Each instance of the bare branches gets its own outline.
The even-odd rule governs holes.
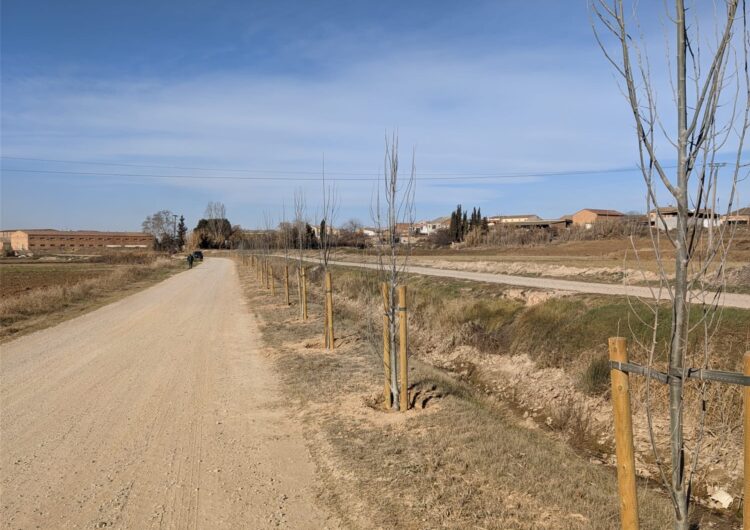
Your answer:
[[[322,181],[322,191],[321,218],[319,234],[319,245],[321,261],[325,270],[327,270],[331,252],[335,244],[335,221],[338,213],[339,205],[337,190],[335,184],[326,185],[325,174],[325,159],[323,160]]]
[[[725,204],[727,214],[731,213],[742,166],[742,156],[750,109],[750,78],[748,74],[748,35],[743,4],[742,16],[738,16],[739,0],[725,0],[716,25],[711,55],[706,60],[703,43],[710,35],[697,23],[687,25],[684,0],[674,0],[669,20],[674,30],[675,48],[665,47],[677,124],[672,136],[660,120],[649,59],[643,51],[643,35],[636,39],[628,28],[638,25],[635,4],[632,17],[625,15],[624,0],[592,0],[592,24],[597,43],[626,86],[626,97],[635,122],[641,169],[647,192],[647,203],[652,223],[651,238],[659,269],[659,289],[667,292],[671,301],[670,330],[667,350],[669,370],[683,371],[692,363],[708,367],[712,340],[717,330],[721,314],[720,293],[715,292],[716,283],[721,283],[732,238],[732,230],[726,225],[721,225],[719,187],[722,178],[728,182],[729,195]],[[646,408],[653,452],[674,504],[676,529],[687,529],[690,487],[696,472],[704,433],[706,387],[702,386],[700,393],[703,403],[696,416],[696,432],[688,464],[684,438],[684,393],[681,379],[670,380],[669,400],[671,468],[669,482],[662,467],[653,430],[651,399],[648,383]],[[653,318],[651,344],[639,343],[647,354],[649,368],[653,363],[657,347],[660,307],[658,299],[650,308]],[[729,162],[722,161],[722,150],[729,146],[732,138],[736,155],[731,170],[722,175]],[[667,273],[662,242],[667,242],[674,250],[674,272]],[[660,184],[676,205],[667,212],[659,206]],[[667,174],[660,160],[661,156],[678,160],[674,175]],[[739,18],[742,22],[740,50],[743,60],[737,61],[737,27]],[[694,333],[702,333],[701,347],[692,347]],[[700,305],[700,312],[691,311],[691,305]],[[659,140],[666,140],[667,148],[659,147]],[[613,51],[606,45],[613,41]]]
[[[387,285],[388,301],[385,310],[389,329],[390,351],[390,384],[393,408],[397,408],[399,402],[398,367],[398,357],[396,352],[397,322],[397,302],[396,291],[407,265],[410,252],[410,240],[412,236],[415,219],[415,193],[416,169],[413,150],[410,175],[402,181],[399,176],[398,134],[393,133],[390,140],[386,134],[383,177],[380,188],[374,194],[371,212],[378,234],[377,249],[379,279]]]
[[[226,218],[226,209],[223,203],[210,201],[205,210],[204,216],[207,222],[207,229],[212,240],[221,248],[223,247],[227,235],[225,230]]]

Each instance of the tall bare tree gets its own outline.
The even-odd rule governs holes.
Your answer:
[[[658,104],[652,68],[638,21],[637,2],[626,11],[623,0],[591,0],[596,40],[623,83],[623,91],[634,119],[642,174],[646,185],[647,205],[655,225],[651,232],[653,247],[660,266],[660,286],[654,290],[658,301],[650,305],[652,337],[650,343],[640,343],[647,351],[649,367],[653,364],[658,345],[656,331],[659,324],[660,299],[667,299],[672,310],[667,352],[669,380],[669,468],[662,464],[652,418],[651,393],[647,385],[647,411],[652,449],[675,509],[674,529],[688,529],[691,484],[699,462],[705,417],[705,384],[701,385],[697,410],[685,410],[685,375],[691,366],[708,367],[711,353],[711,338],[719,323],[721,294],[708,286],[723,285],[724,265],[731,242],[731,229],[717,222],[722,179],[726,212],[731,211],[735,198],[736,186],[743,167],[742,152],[749,123],[750,95],[748,76],[748,38],[744,0],[739,11],[739,0],[726,0],[713,3],[715,20],[713,24],[687,23],[688,10],[683,0],[665,2],[668,23],[675,47],[667,45],[665,53],[673,93],[668,105],[676,115],[676,125],[665,124],[661,118],[668,106]],[[670,225],[659,202],[666,196],[676,204],[676,225]],[[685,443],[686,412],[696,418],[696,433],[689,448]],[[665,250],[674,251],[674,276],[667,273]],[[676,169],[672,172],[665,160],[676,159]],[[720,156],[729,153],[730,161],[720,163]],[[701,306],[701,311],[691,311],[691,304]],[[697,332],[702,335],[702,340],[691,340]]]
[[[338,194],[335,184],[326,185],[325,166],[325,160],[323,161],[322,182],[322,191],[321,216],[319,235],[319,242],[320,258],[325,271],[327,271],[331,253],[335,243],[334,227],[339,207]]]
[[[325,159],[324,157],[322,172],[322,188],[321,219],[319,227],[319,244],[320,258],[323,266],[324,320],[324,341],[327,348],[333,349],[335,340],[333,334],[333,314],[332,295],[329,290],[328,281],[330,275],[329,264],[331,253],[335,243],[335,237],[334,228],[336,216],[338,212],[338,197],[335,185],[327,185],[325,173]]]
[[[227,234],[224,233],[224,226],[226,218],[226,209],[224,203],[211,201],[208,204],[205,210],[204,216],[207,222],[207,230],[211,239],[218,244],[219,248],[223,247]]]
[[[293,238],[294,228],[292,224],[287,220],[285,203],[282,203],[282,221],[279,225],[279,246],[283,249],[284,261],[284,276],[285,298],[287,305],[290,305],[289,282],[288,276],[289,272],[290,250],[293,250]]]
[[[304,310],[303,289],[302,284],[303,280],[302,276],[304,252],[307,245],[307,239],[306,200],[302,188],[297,188],[294,192],[294,226],[296,233],[297,267],[297,283],[300,312],[300,318],[304,320]]]
[[[142,224],[142,230],[147,233],[153,235],[160,250],[165,250],[174,247],[175,241],[173,227],[173,220],[174,214],[168,210],[162,210],[146,217]]]
[[[390,139],[386,134],[385,141],[384,170],[382,181],[375,192],[371,212],[379,237],[376,248],[380,281],[387,284],[388,298],[385,313],[387,318],[390,359],[389,369],[390,375],[391,407],[398,411],[399,403],[399,371],[396,341],[398,320],[397,315],[397,289],[407,265],[410,252],[410,243],[401,244],[399,237],[399,226],[406,226],[406,232],[410,237],[413,228],[415,215],[414,202],[416,183],[416,170],[413,151],[410,175],[405,179],[400,179],[399,174],[398,136],[394,132]]]

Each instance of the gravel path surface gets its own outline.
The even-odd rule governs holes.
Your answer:
[[[566,280],[542,277],[534,277],[452,270],[421,266],[406,266],[406,272],[416,274],[510,285],[560,291],[637,297],[645,299],[655,299],[659,293],[647,287]],[[745,309],[750,309],[750,294],[722,293],[719,299],[724,306]],[[339,261],[329,261],[333,265],[377,269],[377,265],[370,263]],[[697,293],[693,297],[693,303],[699,303],[701,300]],[[712,294],[706,297],[706,303],[713,303]],[[666,291],[661,293],[661,299],[669,299]],[[320,259],[312,259],[308,258],[307,261],[319,263]]]
[[[313,469],[299,429],[280,400],[276,374],[261,353],[256,321],[246,308],[234,263],[225,259],[208,259],[203,264],[134,295],[73,320],[0,346],[0,528],[172,528],[176,529],[265,528],[324,528],[327,520],[314,504]]]

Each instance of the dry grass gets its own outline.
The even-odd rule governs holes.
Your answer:
[[[95,278],[110,274],[117,267],[107,264],[39,262],[31,263],[0,263],[0,298],[5,299],[38,289],[57,286],[72,285],[84,280]]]
[[[314,273],[310,322],[298,322],[296,307],[284,308],[279,294],[274,301],[267,290],[257,288],[254,271],[240,267],[246,292],[261,320],[264,339],[285,383],[286,392],[304,419],[308,440],[322,480],[321,497],[346,528],[616,528],[618,520],[614,470],[597,465],[565,443],[553,430],[544,430],[519,418],[511,409],[493,399],[484,397],[477,388],[413,358],[410,371],[411,384],[435,390],[425,409],[404,414],[383,412],[371,406],[381,387],[380,360],[370,347],[360,313],[339,298],[337,305],[337,350],[332,353],[320,349],[320,309]],[[646,482],[640,482],[643,528],[665,528],[671,515],[667,500]],[[584,416],[566,418],[571,428],[586,420]],[[344,288],[348,281],[337,272],[337,288]]]
[[[6,340],[59,322],[105,304],[134,290],[156,282],[181,269],[181,262],[165,258],[147,260],[148,264],[136,264],[127,266],[105,267],[98,263],[70,265],[0,265],[3,285],[8,280],[19,292],[0,299],[0,340]],[[31,272],[28,267],[35,269],[36,274]]]
[[[467,281],[411,276],[409,280],[410,348],[412,355],[452,373],[472,388],[502,400],[541,428],[552,430],[574,447],[601,461],[612,464],[611,406],[608,401],[607,338],[613,335],[635,333],[642,337],[648,333],[631,314],[630,308],[624,299],[585,295],[546,298],[541,293]],[[709,484],[727,484],[732,495],[740,492],[741,441],[738,428],[742,404],[735,389],[715,386],[708,395],[708,437],[694,491],[704,498]],[[337,315],[356,323],[371,351],[376,351],[379,343],[379,302],[374,274],[360,269],[337,267],[334,273]],[[744,351],[750,348],[750,311],[727,309],[723,315],[720,331],[715,337],[712,369],[737,370]],[[636,377],[633,382],[638,471],[646,477],[657,477],[645,431],[644,387]],[[686,393],[690,415],[699,402],[696,386],[691,384]],[[657,410],[666,411],[664,389],[658,388],[653,393]],[[665,348],[669,311],[664,311],[659,342]],[[666,440],[668,422],[657,413],[657,431]],[[319,268],[310,269],[311,291],[317,292]],[[631,354],[636,362],[645,362],[643,354],[634,349]],[[686,440],[689,448],[693,442],[694,427],[689,427]],[[698,346],[700,338],[696,335],[692,346]]]

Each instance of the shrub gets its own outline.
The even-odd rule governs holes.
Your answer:
[[[588,393],[594,395],[599,395],[605,393],[608,388],[610,370],[608,358],[598,356],[590,361],[586,369],[582,375],[581,383],[584,390]]]
[[[428,236],[428,242],[434,245],[439,246],[449,246],[452,242],[452,238],[448,229],[439,229]]]

